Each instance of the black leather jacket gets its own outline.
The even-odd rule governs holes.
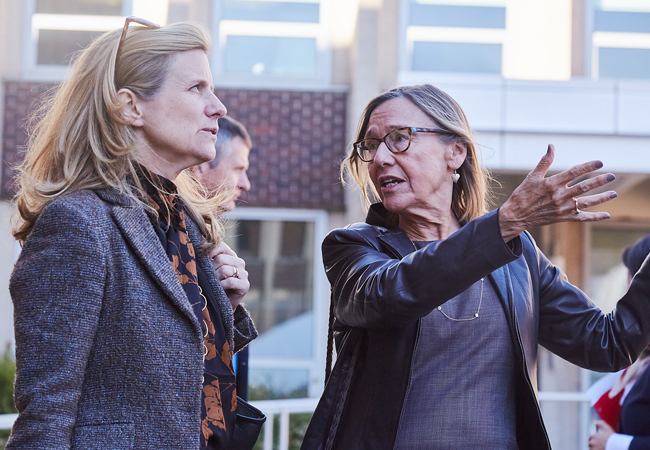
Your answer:
[[[391,215],[379,203],[370,209],[366,222],[331,231],[323,243],[324,264],[331,284],[337,354],[337,361],[305,436],[301,449],[393,449],[398,429],[421,319],[435,308],[463,291],[485,275],[492,282],[506,313],[519,367],[517,381],[517,438],[520,449],[549,449],[550,445],[537,401],[537,352],[538,344],[579,366],[599,371],[615,371],[632,363],[650,340],[650,263],[644,265],[613,313],[605,315],[580,290],[569,283],[565,275],[544,256],[527,232],[507,244],[501,238],[497,210],[470,222],[447,239],[433,243],[417,251],[405,233],[389,221]]]

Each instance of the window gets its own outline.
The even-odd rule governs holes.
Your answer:
[[[251,399],[295,398],[318,395],[322,389],[325,353],[324,327],[327,323],[328,292],[320,257],[320,244],[324,237],[327,218],[325,212],[298,210],[267,210],[259,208],[237,208],[232,215],[237,221],[237,225],[229,230],[227,242],[236,253],[245,260],[251,286],[244,302],[255,323],[260,336],[250,344],[249,381]]]
[[[403,0],[402,7],[403,26],[405,30],[404,45],[406,49],[401,62],[402,70],[421,72],[472,73],[487,74],[501,74],[502,66],[502,49],[505,38],[506,18],[506,0]]]
[[[160,24],[166,23],[170,0],[161,0],[153,3],[146,0],[25,0],[26,27],[23,40],[24,46],[23,70],[26,78],[58,81],[63,77],[75,53],[86,47],[97,37],[107,31],[121,28],[124,24],[124,17],[130,15],[138,15]]]
[[[259,0],[213,0],[214,28],[218,37],[213,58],[213,69],[219,85],[239,85],[248,83],[291,85],[296,83],[325,84],[329,82],[329,60],[328,37],[324,19],[324,10],[328,2],[317,0],[289,0],[281,1]]]
[[[592,60],[592,74],[594,78],[617,78],[650,79],[650,4],[650,0],[595,0],[593,13]]]

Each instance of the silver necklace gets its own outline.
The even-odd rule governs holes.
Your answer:
[[[441,312],[443,316],[450,320],[458,322],[467,321],[471,321],[477,319],[479,315],[482,302],[484,286],[484,278],[481,278],[481,290],[479,302],[477,310],[472,317],[468,318],[453,318],[443,311],[442,305],[437,307],[437,310]],[[418,249],[414,242],[409,238],[416,252]]]
[[[485,278],[481,278],[481,291],[480,298],[477,310],[473,316],[469,318],[458,318],[460,319],[450,317],[450,316],[443,311],[442,306],[442,305],[437,308],[445,317],[453,321],[459,322],[466,321],[471,321],[479,317],[479,314],[482,302],[483,295],[484,279]]]

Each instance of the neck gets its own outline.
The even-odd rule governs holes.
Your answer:
[[[146,168],[151,172],[155,174],[163,177],[173,182],[177,177],[186,167],[180,167],[172,161],[168,161],[160,152],[155,151],[149,142],[143,137],[141,130],[135,130],[140,132],[140,141],[133,153],[133,157],[135,161]]]
[[[399,227],[404,230],[409,238],[414,241],[433,241],[445,239],[455,232],[460,228],[460,224],[451,211],[443,217],[424,217],[419,215],[409,214],[400,215],[399,220]]]
[[[180,173],[180,171],[176,171],[172,166],[161,159],[156,158],[156,154],[152,152],[151,158],[145,158],[138,156],[134,157],[135,161],[150,171],[150,172],[163,177],[173,182],[177,177]]]

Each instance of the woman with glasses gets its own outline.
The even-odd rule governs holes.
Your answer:
[[[128,18],[123,29],[103,34],[77,57],[70,76],[43,107],[40,120],[31,133],[25,160],[20,170],[16,201],[21,220],[13,232],[24,246],[9,283],[14,306],[17,371],[14,397],[19,413],[6,449],[70,448],[75,449],[228,449],[233,435],[237,402],[231,356],[256,336],[255,328],[240,301],[249,288],[244,262],[222,242],[222,229],[217,219],[233,193],[206,194],[188,168],[213,159],[219,119],[227,110],[214,94],[207,54],[211,45],[209,35],[197,25],[182,23],[161,27],[143,20]]]
[[[552,145],[538,165],[499,210],[487,213],[488,176],[482,168],[467,119],[459,105],[449,95],[430,85],[397,88],[374,98],[364,110],[354,148],[343,163],[368,199],[379,201],[371,206],[365,222],[332,231],[323,242],[323,260],[332,291],[329,343],[336,341],[337,359],[303,442],[302,449],[527,449],[550,449],[537,400],[537,345],[542,345],[577,365],[610,372],[633,362],[650,340],[650,264],[642,269],[614,314],[605,315],[539,251],[526,229],[561,221],[596,221],[609,218],[609,214],[581,211],[615,197],[616,193],[586,194],[614,180],[612,173],[578,181],[603,165],[595,160],[550,177],[544,177],[554,158]]]

